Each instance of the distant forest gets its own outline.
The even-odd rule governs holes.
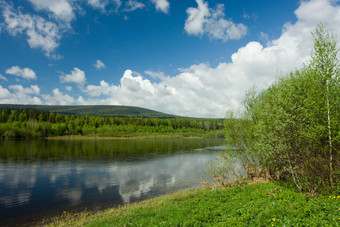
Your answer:
[[[109,105],[31,105],[9,104],[0,104],[0,108],[4,109],[8,108],[12,110],[22,110],[27,109],[29,110],[48,111],[52,113],[57,113],[65,115],[73,115],[84,116],[88,115],[91,116],[114,117],[137,117],[160,118],[174,118],[179,116],[177,116],[160,112],[144,108],[131,106]]]
[[[208,119],[186,118],[161,118],[129,117],[106,117],[94,116],[64,115],[57,113],[52,113],[48,111],[44,111],[24,109],[12,110],[8,108],[0,108],[0,138],[42,138],[60,136],[69,136],[73,135],[86,136],[111,137],[126,137],[149,136],[169,136],[192,137],[219,137],[223,138],[224,134],[223,131],[224,119]]]

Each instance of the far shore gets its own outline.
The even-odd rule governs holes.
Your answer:
[[[122,140],[141,139],[205,139],[202,137],[194,137],[174,136],[146,136],[126,137],[105,137],[87,136],[57,136],[53,137],[48,137],[44,139],[53,140]]]

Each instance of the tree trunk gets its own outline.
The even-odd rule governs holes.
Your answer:
[[[328,122],[329,140],[329,162],[330,174],[329,178],[331,187],[333,187],[333,160],[332,143],[331,125],[330,112],[330,108],[329,91],[329,80],[326,81],[327,91],[327,95],[326,93],[327,98],[327,102],[328,118]]]

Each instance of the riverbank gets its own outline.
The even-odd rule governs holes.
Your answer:
[[[189,136],[185,137],[176,135],[165,135],[143,136],[139,136],[119,137],[110,137],[90,136],[82,136],[73,135],[69,136],[60,136],[48,137],[44,139],[51,140],[123,140],[142,139],[202,139],[202,137],[194,136]]]
[[[108,226],[113,224],[116,226],[124,226],[128,225],[135,226],[214,226],[218,225],[225,226],[258,226],[262,225],[267,226],[298,226],[302,225],[313,226],[340,226],[340,195],[319,196],[313,197],[309,195],[301,194],[297,191],[293,185],[289,185],[279,182],[267,182],[269,183],[256,184],[241,186],[237,186],[225,189],[215,189],[203,188],[183,191],[132,204],[95,213],[64,213],[63,215],[41,223],[48,226]]]

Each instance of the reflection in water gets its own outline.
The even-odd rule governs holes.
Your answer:
[[[11,155],[5,154],[0,165],[0,224],[6,223],[9,218],[34,214],[46,215],[48,211],[57,213],[64,210],[80,209],[86,207],[109,206],[138,201],[154,196],[171,192],[181,189],[200,185],[200,178],[207,164],[218,155],[218,152],[205,150],[190,152],[183,152],[183,147],[173,140],[165,142],[159,141],[155,143],[162,144],[161,148],[153,147],[157,154],[148,155],[144,152],[140,155],[130,152],[125,159],[122,153],[116,156],[104,152],[104,159],[99,156],[89,159],[91,155],[85,150],[81,150],[88,156],[75,158],[75,149],[67,155],[61,155],[56,147],[53,153],[41,155],[49,159],[39,158],[38,146],[32,149],[37,149],[34,155],[30,149],[32,160],[27,160],[27,153],[23,152],[25,162],[19,156],[15,156],[14,161]],[[212,141],[196,140],[197,143],[187,140],[192,145],[186,151],[217,145],[221,145],[224,141]],[[178,148],[169,152],[169,147]],[[126,141],[125,143],[135,143],[135,141]],[[74,149],[80,147],[73,144]],[[119,147],[125,147],[120,142]],[[47,143],[44,148],[51,146]],[[162,147],[166,152],[161,153]],[[108,149],[107,145],[103,146]]]

